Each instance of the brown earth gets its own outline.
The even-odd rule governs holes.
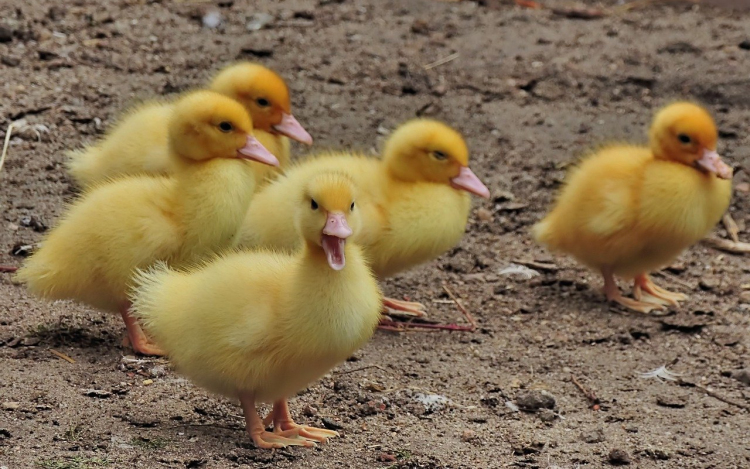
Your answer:
[[[121,111],[139,100],[200,86],[215,69],[239,57],[259,60],[280,72],[291,83],[295,113],[316,139],[316,148],[351,147],[374,152],[388,131],[414,115],[436,116],[460,128],[471,144],[472,166],[494,192],[494,202],[476,201],[467,234],[460,246],[435,261],[385,283],[386,292],[428,303],[434,320],[460,321],[460,315],[441,290],[444,283],[461,296],[480,324],[477,333],[377,333],[363,350],[290,403],[296,418],[307,423],[340,425],[342,437],[316,449],[256,450],[244,430],[238,407],[181,379],[161,360],[137,360],[119,344],[123,329],[119,319],[70,302],[46,303],[31,297],[6,274],[0,274],[0,468],[322,467],[466,468],[473,467],[607,467],[610,459],[629,458],[633,467],[712,468],[750,467],[749,410],[719,400],[689,385],[638,378],[638,374],[680,359],[669,369],[742,405],[750,404],[750,388],[735,371],[749,367],[750,273],[749,259],[697,245],[656,279],[666,287],[692,295],[682,308],[663,317],[627,313],[606,305],[598,291],[600,279],[568,259],[552,257],[529,240],[528,229],[544,213],[564,172],[564,165],[591,146],[607,140],[642,140],[653,110],[673,98],[686,97],[704,102],[716,116],[723,137],[719,150],[738,171],[731,212],[749,242],[750,98],[750,12],[679,3],[642,2],[626,11],[609,1],[606,17],[583,20],[546,10],[523,9],[506,2],[445,2],[421,0],[226,1],[213,7],[225,20],[217,30],[200,26],[208,3],[127,0],[54,2],[2,0],[0,8],[0,127],[24,118],[28,127],[15,133],[2,175],[0,263],[17,264],[23,260],[10,254],[12,247],[39,241],[43,224],[52,225],[74,193],[62,166],[63,151],[93,140]],[[530,280],[498,273],[515,260],[554,260],[558,268]],[[506,405],[534,390],[546,390],[555,397],[554,411],[516,412]],[[263,29],[249,33],[245,23],[262,11],[273,16]],[[602,404],[594,411],[571,378],[595,391]],[[449,402],[430,409],[417,400],[419,393],[443,395]],[[423,66],[457,53],[455,60],[429,68]],[[73,364],[56,357],[53,350],[73,358]]]

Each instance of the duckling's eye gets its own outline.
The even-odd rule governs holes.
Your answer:
[[[688,144],[691,143],[691,139],[688,135],[684,134],[679,134],[677,137],[680,142],[684,144]]]
[[[311,209],[313,210],[317,210],[318,208],[319,207],[317,202],[313,199],[311,199]]]
[[[227,133],[232,131],[233,129],[233,125],[229,122],[225,121],[220,123],[219,122],[218,128],[223,132]]]
[[[353,202],[352,202],[350,207],[350,211],[353,211],[355,207],[355,203]]]
[[[266,98],[258,98],[257,100],[256,98],[256,103],[261,107],[267,107],[271,104],[270,103]]]
[[[432,156],[436,159],[441,161],[446,159],[448,157],[447,156],[444,152],[436,150],[432,152]]]

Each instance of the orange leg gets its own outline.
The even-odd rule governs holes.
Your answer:
[[[0,272],[7,272],[9,273],[16,272],[18,268],[14,266],[10,266],[0,265]]]
[[[274,433],[266,431],[264,425],[257,412],[255,405],[255,396],[251,393],[241,393],[239,396],[246,422],[246,430],[251,437],[258,448],[266,449],[281,448],[288,446],[302,446],[311,447],[316,444],[304,438],[291,438],[281,433]]]
[[[687,296],[683,294],[671,292],[655,285],[646,273],[636,276],[634,280],[633,295],[639,301],[643,296],[642,292],[644,292],[662,303],[674,306],[678,306],[680,301],[686,300]]]
[[[604,268],[602,272],[605,284],[603,289],[608,301],[615,302],[631,310],[643,313],[649,313],[653,310],[661,310],[665,309],[664,305],[639,301],[623,297],[615,280],[613,273],[610,269]]]
[[[404,301],[386,297],[383,298],[384,312],[386,314],[391,314],[405,316],[422,317],[426,315],[426,306],[420,303]]]
[[[167,354],[164,351],[156,345],[146,336],[137,320],[130,314],[130,305],[126,304],[121,307],[120,311],[127,330],[128,337],[130,344],[135,352],[144,355],[163,356]]]
[[[271,416],[274,426],[273,430],[275,434],[286,436],[296,436],[326,444],[328,438],[339,436],[337,432],[325,429],[296,424],[291,416],[286,399],[282,399],[275,402],[271,413],[266,420]]]

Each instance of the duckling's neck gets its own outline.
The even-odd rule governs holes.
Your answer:
[[[347,242],[344,249],[345,267],[338,271],[331,268],[321,247],[314,243],[307,242],[297,254],[298,262],[286,300],[291,311],[305,312],[307,314],[295,314],[294,321],[289,321],[286,326],[291,329],[287,334],[301,334],[313,341],[318,337],[324,341],[313,345],[320,351],[336,351],[347,350],[352,351],[368,338],[376,326],[380,316],[381,298],[377,284],[360,248],[351,242]]]
[[[175,176],[174,193],[178,216],[185,236],[181,258],[185,261],[192,262],[227,247],[240,226],[248,208],[256,187],[256,179],[253,165],[258,164],[239,159],[227,158],[215,158],[204,162],[184,162]]]

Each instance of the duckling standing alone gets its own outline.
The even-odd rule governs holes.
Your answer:
[[[172,271],[162,264],[137,276],[133,297],[134,312],[181,372],[199,384],[215,392],[239,399],[244,411],[248,432],[259,448],[277,448],[290,445],[312,446],[314,441],[324,442],[336,432],[295,424],[291,417],[286,400],[348,357],[370,338],[378,322],[381,306],[380,291],[359,247],[347,240],[360,231],[360,214],[355,202],[355,187],[345,174],[325,173],[310,177],[286,196],[293,201],[293,211],[281,212],[292,219],[289,229],[302,234],[303,248],[295,255],[284,255],[270,251],[234,252],[187,271]],[[257,401],[274,402],[274,407],[265,422],[274,424],[274,433],[267,432],[254,406]]]
[[[290,233],[292,221],[282,215],[289,212],[293,203],[287,196],[313,173],[323,170],[338,170],[352,177],[363,196],[359,208],[365,214],[363,232],[358,241],[363,247],[376,275],[382,279],[435,258],[457,244],[464,233],[471,204],[469,192],[488,199],[489,191],[468,166],[468,149],[460,134],[444,124],[433,120],[417,119],[404,124],[396,130],[386,143],[382,159],[346,153],[331,153],[308,159],[291,168],[285,175],[260,191],[254,199],[237,239],[239,245],[249,247],[265,247],[293,251],[299,247],[300,241]],[[385,307],[418,315],[424,315],[424,305],[386,298]]]
[[[171,151],[179,165],[173,178],[162,176],[140,176],[123,178],[90,189],[70,207],[58,225],[45,239],[40,250],[30,257],[16,275],[32,292],[49,299],[74,299],[104,310],[122,313],[132,348],[143,354],[160,355],[161,351],[150,343],[130,314],[127,291],[134,269],[146,267],[160,259],[174,265],[188,265],[213,254],[228,245],[241,223],[255,189],[257,162],[275,166],[279,162],[252,135],[252,122],[241,104],[216,93],[204,91],[189,94],[176,104],[168,125]]]
[[[68,154],[67,168],[78,184],[85,188],[118,176],[141,174],[173,174],[181,164],[169,150],[167,125],[174,110],[174,102],[151,102],[135,108],[112,129],[103,140],[92,146]],[[292,115],[289,91],[283,79],[273,71],[261,65],[249,62],[241,62],[222,69],[211,82],[210,89],[227,96],[241,103],[250,115],[254,125],[255,137],[277,157],[283,169],[290,161],[289,137],[308,145],[312,144],[312,138]],[[263,183],[276,174],[277,169],[269,165],[257,170],[258,182]]]
[[[717,129],[709,113],[695,104],[680,101],[663,109],[656,115],[650,131],[650,148],[622,145],[608,147],[585,158],[569,176],[553,210],[532,229],[535,240],[554,250],[568,253],[587,266],[601,271],[605,283],[604,290],[608,299],[636,311],[647,313],[686,299],[686,295],[670,292],[657,286],[650,280],[647,273],[670,263],[684,250],[704,237],[721,218],[730,203],[732,170],[721,159],[716,151]],[[615,275],[634,279],[634,300],[622,297],[614,279]]]

